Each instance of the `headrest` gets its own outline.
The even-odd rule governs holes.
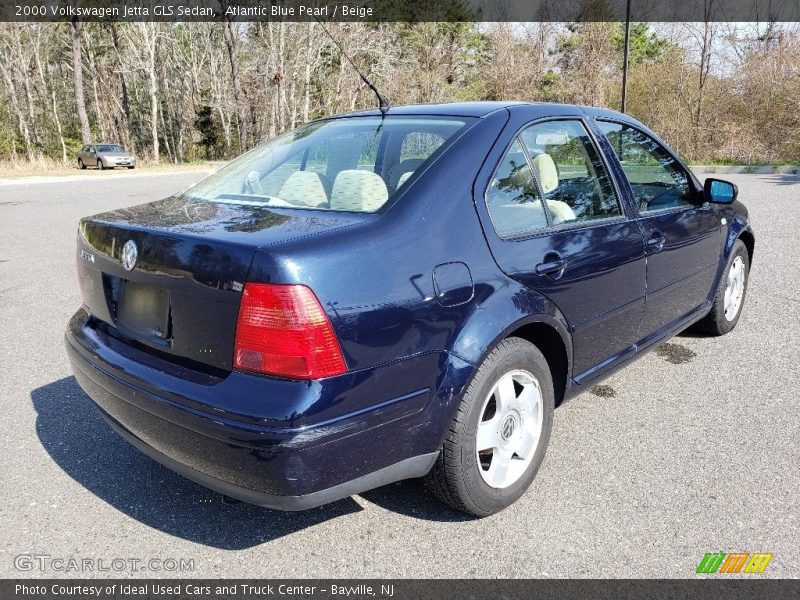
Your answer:
[[[371,212],[378,210],[388,200],[388,190],[382,178],[374,172],[355,169],[341,171],[336,177],[331,195],[330,208],[336,210]]]
[[[400,178],[404,175],[409,172],[413,173],[418,168],[426,161],[423,159],[405,159],[393,168],[391,170],[389,177],[389,184],[394,190],[400,186]]]
[[[398,180],[396,187],[399,189],[413,174],[413,171],[408,171],[410,172],[403,173]]]
[[[313,171],[296,171],[289,176],[280,189],[278,197],[292,204],[302,206],[317,207],[328,204],[328,198],[321,180],[318,174]]]
[[[264,191],[260,181],[260,177],[258,171],[252,170],[247,174],[246,181],[246,189],[249,193],[259,195],[263,195]]]
[[[555,200],[547,200],[547,204],[554,222],[556,224],[575,220],[576,216],[572,208],[566,202]]]
[[[554,190],[558,187],[559,183],[558,171],[552,157],[546,153],[542,153],[533,157],[533,164],[534,174],[541,187],[544,195]]]

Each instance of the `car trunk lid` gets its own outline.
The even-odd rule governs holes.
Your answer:
[[[166,200],[105,213],[80,221],[77,260],[82,298],[96,325],[129,343],[191,368],[209,371],[229,371],[232,367],[234,341],[241,294],[255,250],[297,237],[311,235],[360,220],[349,215],[329,214],[319,217],[304,211],[285,210],[281,213],[263,208],[193,201],[174,197]],[[131,259],[133,245],[136,256],[131,269],[123,259]]]

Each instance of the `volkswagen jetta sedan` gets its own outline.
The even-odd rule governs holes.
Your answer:
[[[65,338],[76,378],[113,429],[145,454],[204,486],[251,503],[287,510],[305,509],[402,479],[426,476],[434,493],[452,506],[475,515],[488,515],[506,507],[525,493],[542,463],[551,433],[554,406],[578,394],[694,323],[713,336],[733,330],[742,310],[755,240],[734,184],[709,178],[704,185],[653,132],[628,116],[607,110],[554,104],[465,103],[391,108],[386,115],[371,110],[313,122],[252,150],[184,192],[164,200],[84,218],[79,225],[77,264],[83,305],[69,322]]]

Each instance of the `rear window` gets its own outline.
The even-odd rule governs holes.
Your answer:
[[[243,155],[185,192],[193,200],[272,207],[359,212],[376,212],[417,172],[442,152],[450,140],[467,125],[468,119],[460,118],[388,116],[383,119],[379,117],[350,117],[312,123],[274,139]]]

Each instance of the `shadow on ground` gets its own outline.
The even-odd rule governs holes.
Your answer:
[[[771,175],[769,183],[777,185],[796,185],[800,184],[800,174],[782,173]]]
[[[36,389],[30,395],[37,414],[36,430],[43,447],[64,472],[94,495],[129,516],[155,529],[191,541],[223,549],[242,549],[268,542],[341,516],[364,510],[351,498],[306,511],[291,513],[271,510],[243,503],[228,504],[222,501],[222,496],[172,472],[136,450],[110,429],[73,377],[67,377]],[[407,481],[364,493],[363,498],[388,510],[420,519],[455,521],[469,518],[443,506],[429,494],[420,481]]]

